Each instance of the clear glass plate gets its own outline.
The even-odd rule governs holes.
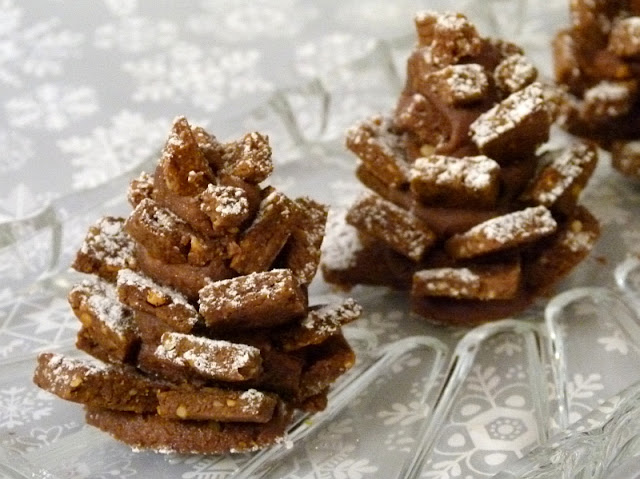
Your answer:
[[[640,429],[636,381],[640,381],[640,336],[636,311],[640,305],[640,273],[635,246],[640,238],[640,189],[612,172],[605,154],[582,200],[600,218],[604,234],[592,255],[557,290],[563,292],[549,301],[541,301],[522,315],[471,330],[436,328],[410,315],[406,295],[380,288],[357,287],[351,293],[365,308],[365,316],[347,330],[359,356],[356,370],[337,384],[326,412],[296,421],[285,444],[260,453],[221,457],[183,456],[134,451],[84,424],[82,408],[41,391],[30,383],[36,353],[43,350],[71,350],[78,325],[65,299],[69,286],[79,277],[67,268],[89,224],[105,214],[127,214],[124,190],[134,171],[99,187],[57,200],[46,209],[20,221],[0,225],[0,471],[9,477],[64,478],[143,477],[201,479],[237,477],[338,478],[396,477],[463,478],[490,477],[501,471],[504,477],[605,477],[640,450],[633,432]],[[271,182],[291,196],[306,194],[338,208],[349,203],[361,188],[354,179],[355,158],[343,148],[343,131],[355,121],[392,108],[403,81],[405,60],[414,38],[410,36],[379,44],[369,56],[301,87],[277,92],[269,102],[249,116],[224,125],[226,131],[260,130],[270,135],[277,167]],[[553,31],[566,22],[566,2],[472,1],[458,8],[474,18],[481,32],[511,38],[523,45],[545,74],[550,71],[548,42]],[[318,277],[310,290],[312,302],[324,302],[336,293]],[[157,159],[152,157],[138,167],[149,170]],[[559,133],[554,136],[554,145],[567,140]]]

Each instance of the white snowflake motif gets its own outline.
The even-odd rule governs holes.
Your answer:
[[[212,458],[192,456],[167,456],[167,461],[172,464],[184,464],[192,467],[192,471],[183,473],[181,479],[224,479],[231,475],[234,470],[238,468],[239,463],[235,457],[224,457]]]
[[[489,346],[496,356],[501,355],[512,356],[523,351],[522,336],[507,334],[505,335],[501,335],[488,341]]]
[[[473,477],[493,476],[507,460],[521,457],[523,450],[534,444],[537,438],[537,427],[531,403],[527,400],[529,385],[520,377],[504,381],[495,367],[486,367],[474,366],[466,382],[465,389],[452,416],[450,423],[443,431],[442,437],[436,445],[430,467],[425,477],[436,478],[464,477],[463,472]]]
[[[73,430],[77,430],[79,425],[74,421],[54,426],[48,428],[36,427],[31,430],[27,436],[17,436],[15,440],[10,442],[12,452],[19,453],[30,452],[46,446],[50,446],[56,442],[67,432]]]
[[[159,151],[164,130],[168,128],[166,121],[161,119],[147,120],[142,115],[124,110],[112,118],[110,127],[96,127],[88,137],[81,137],[75,136],[59,140],[57,144],[63,153],[71,154],[71,162],[75,169],[72,178],[74,188],[84,188],[97,185],[109,179],[134,167],[146,159],[155,151]]]
[[[628,355],[629,349],[629,344],[627,340],[620,330],[615,330],[612,335],[608,336],[599,337],[597,341],[600,344],[604,345],[605,351],[610,352],[614,351],[624,356]]]
[[[586,414],[590,412],[597,405],[597,401],[595,397],[595,393],[604,389],[601,375],[597,373],[592,373],[585,377],[584,375],[577,373],[573,375],[573,381],[568,382],[567,394],[569,402],[569,422],[573,423],[577,421]]]
[[[78,55],[79,47],[83,40],[82,35],[58,28],[61,22],[57,19],[40,22],[26,27],[22,25],[23,10],[12,0],[0,0],[0,84],[16,87],[21,87],[24,77],[32,76],[38,78],[48,75],[60,75],[63,70],[63,62],[67,59]]]
[[[332,477],[335,479],[360,479],[370,474],[374,474],[378,471],[378,467],[370,465],[370,461],[367,459],[360,459],[358,460],[348,459],[334,465],[333,473]]]
[[[260,55],[257,50],[224,50],[220,48],[211,48],[204,51],[197,45],[181,42],[171,47],[166,53],[161,53],[136,61],[124,62],[123,69],[131,75],[136,85],[133,98],[137,102],[170,100],[177,103],[188,102],[209,112],[218,109],[226,99],[234,99],[246,94],[273,90],[273,86],[259,75],[256,68]]]
[[[165,48],[174,43],[177,37],[178,29],[175,23],[164,20],[155,20],[139,17],[121,17],[118,23],[108,23],[97,28],[95,32],[94,43],[97,48],[106,49],[118,49],[123,52],[130,53],[141,53],[157,47]]]
[[[127,16],[133,14],[137,10],[138,4],[138,0],[104,0],[105,5],[114,15],[123,16]]]
[[[428,406],[421,405],[418,401],[413,401],[408,404],[395,403],[391,405],[391,410],[382,410],[377,413],[377,417],[382,418],[385,425],[394,425],[407,426],[423,420],[429,415]]]
[[[329,72],[339,66],[362,57],[374,49],[375,43],[374,39],[360,38],[350,34],[337,32],[328,35],[317,41],[306,43],[296,48],[296,68],[299,73],[304,76],[311,77],[321,76],[321,74]]]
[[[232,3],[201,1],[201,7],[204,11],[188,18],[186,27],[195,32],[201,34],[212,34],[228,41],[242,42],[254,39],[258,37],[289,37],[299,32],[313,18],[318,15],[317,9],[303,4],[298,0],[237,0]]]
[[[18,387],[15,386],[4,389],[0,389],[0,428],[7,429],[13,429],[51,414],[52,409],[51,403],[53,396],[40,390],[34,388]]]
[[[24,96],[13,98],[6,103],[5,107],[10,124],[17,128],[41,128],[58,131],[68,127],[72,121],[89,116],[98,110],[98,104],[95,90],[89,87],[61,87],[51,84],[46,84],[39,87],[32,93]]]
[[[0,149],[3,153],[0,157],[0,174],[20,169],[26,162],[34,157],[34,153],[33,142],[28,138],[20,135],[13,131],[0,131]]]

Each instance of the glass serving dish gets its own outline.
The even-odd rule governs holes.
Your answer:
[[[337,383],[325,412],[310,417],[298,416],[283,444],[258,453],[216,457],[169,455],[134,451],[84,423],[82,408],[39,390],[30,382],[37,352],[48,350],[71,352],[78,324],[66,302],[67,291],[80,276],[67,268],[89,224],[105,214],[125,215],[129,209],[125,197],[126,184],[138,173],[134,170],[99,187],[53,201],[46,209],[22,220],[0,226],[0,473],[13,478],[155,478],[214,479],[248,477],[325,478],[410,477],[447,478],[507,477],[604,477],[624,470],[639,452],[640,402],[640,331],[636,312],[640,304],[640,265],[634,249],[640,237],[640,190],[613,172],[604,153],[582,201],[600,218],[604,234],[591,256],[558,289],[559,295],[538,302],[521,315],[468,330],[436,327],[410,315],[406,295],[382,288],[356,287],[350,294],[365,307],[365,316],[345,330],[359,357],[355,369]],[[409,36],[379,43],[369,55],[300,87],[279,91],[264,105],[245,118],[232,120],[224,127],[238,135],[249,129],[269,133],[274,150],[275,172],[270,183],[291,196],[306,194],[337,208],[348,204],[361,189],[354,177],[355,158],[343,148],[343,131],[355,121],[392,108],[403,82],[405,62],[414,37]],[[544,75],[550,74],[549,43],[551,34],[566,22],[566,2],[472,1],[456,7],[473,18],[482,33],[510,38],[522,45]],[[318,277],[309,291],[312,304],[330,300],[337,294]],[[557,131],[551,146],[561,145],[567,139]],[[136,168],[150,170],[157,158],[150,158]]]

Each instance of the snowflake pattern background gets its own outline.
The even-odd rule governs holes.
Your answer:
[[[71,347],[78,324],[64,299],[71,278],[66,270],[79,236],[97,216],[125,208],[123,178],[158,152],[172,117],[183,113],[224,139],[254,128],[270,134],[277,166],[273,183],[292,195],[307,194],[334,205],[345,205],[361,189],[353,178],[354,162],[341,145],[343,132],[353,121],[391,108],[402,84],[413,11],[424,8],[459,8],[478,18],[484,33],[491,28],[517,35],[538,62],[550,28],[563,23],[564,0],[511,2],[509,11],[516,17],[518,5],[527,5],[528,22],[505,22],[501,14],[505,1],[459,3],[445,0],[387,2],[380,0],[294,0],[222,1],[198,0],[185,9],[181,2],[122,0],[67,4],[54,0],[0,0],[0,146],[5,153],[0,160],[0,432],[0,446],[11,454],[33,456],[52,447],[78,444],[78,438],[89,437],[89,455],[74,455],[68,472],[79,477],[147,477],[150,470],[185,479],[226,479],[247,457],[215,458],[135,454],[95,431],[84,429],[81,409],[36,389],[29,381],[37,351]],[[456,400],[456,407],[441,431],[422,477],[436,479],[488,477],[529,450],[538,436],[531,399],[531,378],[524,363],[525,345],[520,337],[506,334],[488,341]],[[281,476],[293,479],[363,479],[390,476],[415,446],[415,433],[432,412],[421,404],[429,358],[411,353],[371,385],[372,393],[357,398],[328,426],[297,448],[295,455],[281,464]],[[596,305],[584,302],[570,308],[562,330],[571,335],[568,386],[570,418],[573,422],[601,405],[603,400],[640,375],[634,366],[640,358],[640,348],[616,322],[606,319]],[[597,251],[563,287],[595,284],[615,289],[611,270],[629,253],[640,254],[637,188],[621,181],[601,166],[584,199],[606,230]],[[465,331],[437,329],[409,317],[405,297],[385,290],[358,288],[352,293],[368,310],[356,327],[367,332],[367,350],[413,335],[434,335],[453,348]],[[312,291],[312,299],[334,294],[319,280]],[[50,273],[33,286],[34,279],[48,269]],[[11,243],[18,236],[29,241]]]

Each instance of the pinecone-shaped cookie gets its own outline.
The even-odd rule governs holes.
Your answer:
[[[557,33],[553,42],[553,51],[556,81],[568,90],[563,108],[562,123],[571,133],[597,141],[601,147],[610,150],[614,167],[622,173],[632,178],[640,179],[640,96],[638,91],[640,74],[640,2],[629,0],[572,0],[569,4],[571,23],[569,27]]]
[[[359,317],[361,309],[354,301],[308,307],[307,287],[318,269],[327,209],[307,197],[292,199],[270,187],[260,185],[272,172],[271,151],[267,137],[254,132],[237,141],[223,144],[199,127],[191,127],[185,118],[176,118],[153,177],[144,173],[130,184],[128,198],[134,209],[128,218],[104,217],[91,227],[72,267],[90,276],[69,292],[69,303],[82,325],[75,345],[96,359],[73,358],[51,353],[40,354],[34,380],[38,386],[68,400],[85,404],[87,422],[136,448],[185,453],[219,453],[251,451],[282,440],[294,409],[316,412],[325,408],[329,386],[354,364],[354,354],[342,333],[341,326]]]
[[[411,291],[412,309],[432,322],[451,324],[473,324],[510,315],[520,311],[549,289],[587,255],[599,234],[598,223],[586,209],[577,205],[578,197],[594,169],[597,160],[595,147],[580,142],[554,154],[538,155],[538,147],[547,141],[556,103],[551,91],[536,80],[537,71],[512,43],[480,37],[474,25],[462,14],[425,12],[416,16],[418,42],[408,61],[407,82],[392,116],[376,116],[354,126],[347,132],[346,146],[358,156],[357,177],[370,191],[359,198],[344,216],[330,219],[322,270],[327,281],[346,287],[358,284],[385,285]]]

